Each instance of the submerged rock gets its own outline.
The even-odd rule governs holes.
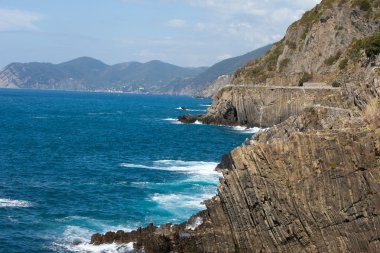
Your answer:
[[[188,114],[178,117],[178,121],[182,122],[180,123],[190,124],[195,123],[199,118],[200,117],[189,114]]]

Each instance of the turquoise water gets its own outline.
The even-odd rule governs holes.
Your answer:
[[[121,229],[129,230],[150,223],[183,222],[191,215],[204,208],[201,201],[214,195],[219,175],[213,170],[222,155],[237,146],[252,134],[232,128],[213,126],[179,124],[173,119],[184,113],[175,108],[185,106],[191,109],[190,113],[202,113],[211,100],[182,97],[143,95],[17,90],[2,90],[0,92],[0,252],[127,252],[129,247],[112,245],[96,247],[87,244],[92,233]]]

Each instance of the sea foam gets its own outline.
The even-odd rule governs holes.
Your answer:
[[[215,171],[215,167],[219,164],[214,162],[194,161],[170,160],[160,160],[152,162],[152,165],[145,165],[128,163],[124,163],[120,164],[121,167],[130,168],[138,168],[145,169],[162,170],[180,172],[190,174],[215,175],[219,175],[219,173]]]
[[[15,208],[24,208],[31,207],[32,205],[32,203],[27,201],[20,200],[4,199],[0,199],[0,208],[12,207]]]
[[[114,243],[112,244],[96,245],[90,244],[89,239],[91,235],[100,231],[95,231],[85,228],[78,226],[67,226],[63,234],[63,238],[60,239],[53,243],[50,248],[54,251],[62,252],[62,250],[71,252],[86,253],[112,253],[129,252],[133,252],[133,243],[125,244],[118,244]],[[103,233],[107,231],[116,231],[120,229],[126,231],[130,231],[132,230],[119,227],[103,227]]]
[[[157,203],[158,207],[163,210],[164,210],[176,215],[174,216],[179,220],[188,218],[188,215],[186,215],[186,211],[191,211],[196,212],[205,209],[205,204],[202,202],[215,196],[215,192],[209,192],[211,193],[195,194],[165,194],[155,193],[149,200]]]
[[[173,124],[183,124],[179,121],[177,120],[179,119],[173,118],[166,118],[162,120],[167,121],[168,121]]]
[[[230,128],[232,128],[232,130],[242,132],[242,133],[253,134],[257,133],[262,130],[266,130],[265,129],[257,127],[249,128],[242,126],[235,126]]]

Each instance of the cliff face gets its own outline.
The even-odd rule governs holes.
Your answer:
[[[231,84],[232,78],[230,75],[221,75],[223,76],[219,76],[215,81],[208,85],[207,85],[195,95],[198,97],[209,98],[211,98],[218,93],[219,90]]]
[[[223,175],[217,189],[219,194],[206,202],[207,210],[200,212],[181,225],[157,227],[151,226],[129,233],[119,232],[92,236],[92,243],[135,242],[136,249],[144,248],[146,252],[348,252],[380,252],[380,129],[380,38],[377,38],[379,1],[341,1],[326,0],[289,28],[284,40],[274,46],[266,56],[246,66],[235,74],[234,85],[222,89],[216,96],[206,115],[195,116],[187,115],[181,120],[190,122],[201,119],[204,123],[272,127],[257,134],[223,157],[217,168]],[[294,45],[286,41],[293,37],[305,38],[301,48],[305,55],[288,51],[298,49],[301,44]],[[320,54],[335,55],[333,59],[321,60]],[[335,29],[345,31],[345,35],[335,33]],[[282,63],[285,56],[289,56],[288,64]],[[354,57],[344,61],[352,53]],[[344,27],[335,27],[340,24]]]
[[[362,93],[364,87],[375,84],[379,82],[380,53],[380,1],[341,1],[325,0],[308,12],[298,21],[289,27],[284,39],[274,45],[272,49],[263,57],[251,62],[236,72],[232,81],[235,87],[227,87],[219,91],[206,115],[195,118],[207,124],[221,124],[266,127],[280,123],[292,115],[296,115],[308,106],[317,105],[347,108],[348,104],[353,107],[358,104],[354,97]],[[363,109],[368,101],[364,99],[358,108]],[[342,88],[340,92],[332,88]],[[351,101],[345,100],[352,97]],[[294,87],[304,87],[303,89]]]
[[[349,105],[346,99],[347,93],[344,89],[325,86],[311,87],[282,87],[276,86],[268,87],[262,86],[246,87],[230,86],[220,91],[214,98],[214,103],[208,110],[207,114],[197,118],[204,123],[228,125],[242,125],[250,127],[269,127],[278,124],[293,115],[297,115],[306,108],[315,105],[331,107],[347,108]]]
[[[93,236],[92,243],[96,244],[118,242],[134,242],[137,249],[144,247],[147,252],[332,252],[380,252],[380,235],[378,229],[380,225],[380,129],[380,119],[369,124],[367,119],[357,115],[349,110],[331,108],[315,107],[306,109],[300,116],[292,117],[273,128],[258,134],[222,158],[221,162],[217,169],[224,174],[218,186],[218,196],[206,202],[207,210],[196,215],[184,224],[173,226],[169,225],[159,228],[152,226],[130,233],[119,232]],[[196,219],[201,221],[200,225],[193,230],[189,229]]]

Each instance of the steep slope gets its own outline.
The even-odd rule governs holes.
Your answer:
[[[261,126],[269,126],[279,123],[300,110],[299,106],[304,107],[313,104],[332,105],[320,101],[324,99],[322,95],[312,100],[301,100],[306,101],[303,105],[297,104],[298,109],[294,109],[293,97],[295,86],[301,86],[307,97],[312,90],[340,88],[342,91],[361,92],[360,85],[375,83],[377,73],[378,57],[380,50],[380,33],[379,29],[380,9],[380,0],[340,1],[324,0],[313,9],[307,12],[301,19],[290,26],[284,38],[273,46],[263,57],[251,62],[237,71],[234,75],[233,82],[234,86],[223,89],[216,96],[213,104],[202,118],[205,123],[214,124],[223,124],[254,126],[259,126],[257,117],[272,118],[280,118],[280,121],[276,120]],[[264,98],[264,93],[260,92],[261,95],[252,96],[252,92],[255,88],[263,90],[270,97],[274,88],[279,87],[283,89],[284,97],[275,99]],[[251,87],[245,90],[240,87]]]
[[[176,88],[178,91],[183,90],[187,90],[191,87],[196,87],[196,91],[200,91],[210,85],[221,76],[226,75],[232,75],[238,69],[246,64],[250,61],[254,60],[264,55],[273,45],[268,45],[243,55],[227,59],[217,63],[212,66],[205,71],[196,76],[197,77],[181,80],[176,83]],[[190,95],[198,95],[194,93]]]
[[[367,45],[357,42],[364,38],[374,36],[373,40],[379,40],[379,1],[375,0],[323,1],[313,9],[307,12],[301,19],[290,26],[284,38],[279,42],[263,57],[245,66],[235,73],[234,83],[248,85],[285,85],[294,86],[301,85],[305,82],[315,82],[331,84],[335,82],[344,83],[363,79],[363,76],[352,75],[352,72],[361,72],[361,67],[357,64],[364,56],[363,48],[369,61],[373,60],[374,55],[369,47],[367,51]]]
[[[231,84],[232,78],[232,76],[230,75],[221,75],[223,76],[219,76],[215,81],[214,80],[211,84],[207,85],[200,90],[196,95],[197,97],[206,98],[211,98],[215,95],[216,95],[218,91],[222,88],[227,86]]]
[[[379,2],[363,0],[358,1],[324,0],[319,5],[290,27],[285,37],[290,39],[296,30],[300,38],[313,38],[303,46],[311,46],[304,56],[288,53],[285,39],[276,45],[266,56],[242,68],[235,76],[235,86],[226,87],[220,91],[207,115],[192,118],[204,120],[208,123],[217,123],[223,120],[230,124],[257,122],[257,111],[262,111],[280,118],[269,123],[272,127],[257,134],[223,157],[217,168],[223,175],[218,186],[218,195],[206,202],[207,209],[193,216],[185,223],[178,225],[150,226],[128,233],[122,231],[92,235],[92,244],[134,242],[134,247],[139,250],[144,248],[145,252],[345,252],[380,252],[380,246],[380,135],[380,41],[376,38],[379,27]],[[334,88],[323,83],[307,83],[305,72],[310,79],[317,82],[342,81],[341,86]],[[340,35],[328,30],[340,23],[347,34]],[[284,63],[280,55],[289,57],[288,65]],[[328,62],[319,55],[327,55]],[[348,41],[334,40],[345,37]],[[355,56],[344,61],[351,53]],[[200,224],[193,229],[196,220]],[[311,13],[317,14],[317,20]],[[332,60],[329,55],[335,55]]]

